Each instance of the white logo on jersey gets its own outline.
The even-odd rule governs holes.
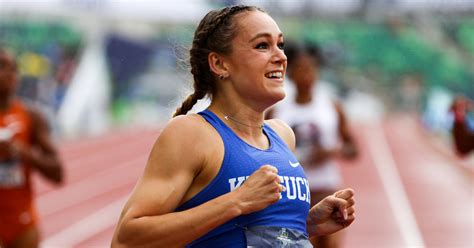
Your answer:
[[[14,136],[21,131],[22,127],[22,126],[21,122],[17,121],[15,117],[11,115],[10,115],[6,117],[6,121],[8,124],[8,125],[4,127],[0,127],[0,141],[10,141],[13,137]]]
[[[299,166],[301,164],[298,162],[294,163],[289,160],[289,163],[291,167],[295,168]]]

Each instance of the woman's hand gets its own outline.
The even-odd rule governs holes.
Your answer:
[[[351,189],[346,189],[335,192],[333,195],[328,196],[311,208],[307,220],[307,229],[310,236],[317,236],[330,234],[338,231],[350,225],[355,219],[355,210],[354,206],[355,202],[354,197],[354,191]]]
[[[238,200],[242,214],[247,214],[261,210],[274,203],[280,199],[280,193],[286,190],[284,186],[280,184],[280,180],[278,176],[278,171],[275,167],[268,165],[264,165],[254,172],[242,185],[233,192],[236,196]]]

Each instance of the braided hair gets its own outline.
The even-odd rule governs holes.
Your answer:
[[[208,60],[208,56],[210,52],[214,52],[227,55],[232,52],[232,41],[235,37],[236,33],[236,23],[233,18],[237,14],[246,11],[265,11],[253,6],[238,5],[234,6],[226,7],[220,9],[211,11],[201,20],[195,32],[191,50],[190,51],[190,58],[191,72],[194,82],[193,84],[194,92],[188,96],[176,110],[173,117],[186,114],[196,103],[200,99],[204,98],[207,94],[214,95],[216,92],[216,76],[212,74]]]

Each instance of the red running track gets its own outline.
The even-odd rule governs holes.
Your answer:
[[[353,163],[340,162],[346,185],[356,190],[357,219],[345,233],[344,247],[366,248],[377,247],[389,248],[410,247],[438,247],[461,248],[474,247],[474,175],[461,167],[462,163],[446,149],[440,153],[440,147],[432,144],[432,140],[423,133],[415,120],[401,116],[378,123],[357,125],[355,130],[357,141],[362,148],[361,156]],[[37,193],[37,203],[42,222],[43,241],[41,246],[45,248],[86,247],[110,247],[110,240],[121,209],[136,181],[141,174],[152,146],[159,133],[158,129],[132,130],[74,142],[63,142],[60,149],[67,171],[66,183],[61,187],[55,188],[39,179],[35,178]]]

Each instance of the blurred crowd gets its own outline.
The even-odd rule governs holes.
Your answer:
[[[278,19],[286,36],[293,39],[319,43],[329,65],[322,74],[322,78],[332,82],[337,92],[345,100],[361,92],[376,97],[383,105],[386,112],[400,111],[413,113],[421,119],[427,129],[442,136],[446,136],[453,125],[453,118],[449,110],[455,96],[460,94],[469,99],[474,99],[473,73],[470,69],[474,63],[474,18],[465,14],[454,19],[451,15],[426,15],[422,18],[410,14],[390,15],[374,19],[358,15],[311,17],[304,20],[282,14]],[[110,117],[116,125],[126,125],[130,123],[151,122],[166,119],[177,100],[183,94],[180,90],[190,81],[183,69],[186,56],[181,53],[188,45],[193,23],[165,24],[153,23],[148,26],[156,33],[147,37],[131,37],[118,31],[105,29],[103,54],[106,58],[108,75],[111,81]],[[68,92],[68,88],[86,46],[85,41],[88,35],[86,31],[50,18],[46,21],[39,22],[35,19],[1,18],[0,23],[0,45],[17,56],[20,78],[18,95],[40,106],[53,123]],[[160,118],[154,118],[150,112],[158,108],[162,114]],[[469,113],[466,120],[470,121],[472,117]],[[62,130],[56,130],[59,135]]]
[[[10,19],[2,19],[0,22],[0,46],[15,56],[18,69],[19,83],[17,90],[17,95],[23,99],[36,105],[44,112],[52,125],[56,121],[55,116],[61,105],[71,80],[74,74],[77,62],[80,57],[81,41],[81,34],[70,27],[54,22],[47,21],[43,22],[19,20],[15,18]]]

